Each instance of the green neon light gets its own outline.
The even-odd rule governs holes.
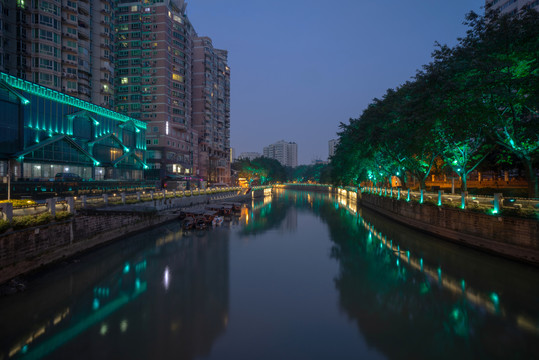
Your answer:
[[[497,294],[496,293],[492,293],[490,297],[494,305],[498,305],[499,303],[499,298]]]
[[[64,104],[74,106],[94,113],[113,120],[124,122],[132,121],[136,127],[143,129],[147,128],[146,123],[141,121],[99,106],[93,104],[53,90],[30,82],[7,74],[0,71],[0,79],[4,81],[14,88],[25,92]]]
[[[54,336],[48,340],[34,347],[30,347],[27,357],[24,359],[38,359],[42,358],[81,334],[92,326],[102,321],[122,307],[138,297],[141,294],[147,290],[147,283],[143,282],[132,294],[123,294],[109,303],[102,307],[72,326]]]

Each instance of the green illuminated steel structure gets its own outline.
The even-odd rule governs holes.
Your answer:
[[[146,146],[145,141],[146,123],[130,117],[7,74],[0,72],[0,158],[2,175],[11,174],[14,179],[50,179],[60,172],[76,173],[86,180],[120,179],[142,179],[146,168],[145,157]]]

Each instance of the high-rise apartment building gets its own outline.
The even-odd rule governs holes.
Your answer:
[[[213,183],[230,183],[230,69],[228,65],[228,55],[227,51],[214,48],[211,39],[207,37],[195,37],[193,41],[193,114],[192,118],[194,130],[199,134],[199,175]]]
[[[0,0],[0,71],[106,108],[112,109],[147,124],[146,140],[148,165],[151,169],[145,174],[151,178],[159,178],[181,176],[226,183],[230,181],[230,73],[227,61],[227,51],[213,48],[210,37],[198,37],[186,14],[185,0],[26,0]]]
[[[117,7],[116,97],[117,111],[148,123],[147,142],[147,159],[155,177],[180,176],[192,176],[214,183],[230,183],[230,71],[227,61],[227,51],[214,48],[209,37],[198,37],[185,12],[187,4],[182,0],[163,2],[131,1],[121,0]]]
[[[275,159],[280,162],[284,166],[295,167],[298,165],[297,160],[297,144],[293,142],[287,142],[282,140],[267,146],[263,148],[263,156],[270,158]]]
[[[23,79],[28,80],[46,87],[104,107],[112,108],[112,100],[114,69],[113,62],[111,58],[114,41],[114,30],[112,12],[113,0],[71,0],[25,1],[7,0],[0,2],[0,70]]]
[[[510,13],[514,14],[523,9],[528,8],[533,8],[539,12],[539,0],[486,0],[485,6],[490,6],[494,10],[498,10],[502,13]]]
[[[153,170],[153,177],[160,178],[167,176],[197,174],[198,166],[198,133],[192,129],[191,115],[192,57],[194,30],[185,13],[186,5],[183,0],[162,2],[134,1],[119,0],[116,9],[117,24],[116,59],[116,110],[136,119],[140,119],[148,124],[146,143],[148,164]]]

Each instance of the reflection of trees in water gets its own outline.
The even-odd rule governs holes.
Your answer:
[[[250,235],[261,234],[272,229],[276,229],[282,226],[286,222],[288,227],[287,231],[295,230],[294,224],[298,220],[287,218],[287,216],[297,217],[297,212],[311,212],[313,209],[315,214],[319,213],[316,208],[320,205],[314,201],[314,195],[308,192],[284,190],[274,190],[271,202],[269,198],[261,199],[256,199],[252,206],[250,219],[241,231],[241,235]],[[292,208],[295,212],[291,213]]]
[[[358,218],[343,207],[338,205],[337,200],[324,197],[315,197],[319,205],[314,207],[328,225],[333,245],[330,255],[339,261],[340,271],[335,283],[340,295],[340,304],[350,318],[356,322],[367,342],[391,358],[479,358],[483,357],[500,358],[526,358],[538,350],[529,347],[538,339],[533,334],[521,332],[516,326],[486,312],[470,303],[464,294],[451,293],[442,287],[438,279],[408,266],[405,261],[394,254],[359,223]]]
[[[119,351],[126,358],[190,359],[209,355],[213,343],[226,329],[228,318],[229,280],[228,231],[216,231],[184,235],[178,226],[171,224],[122,241],[84,257],[80,263],[67,266],[47,280],[53,285],[20,294],[3,301],[0,312],[3,330],[17,327],[20,331],[8,343],[2,339],[0,358],[7,357],[10,351],[17,348],[23,349],[31,357],[49,353],[56,358],[94,358],[111,357]],[[5,310],[13,312],[14,316],[3,316]],[[58,291],[58,284],[71,291]],[[28,312],[31,316],[23,317],[15,315]],[[58,314],[64,315],[57,324]]]

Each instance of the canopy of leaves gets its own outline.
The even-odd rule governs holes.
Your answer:
[[[331,178],[333,183],[346,185],[369,181],[376,183],[386,183],[390,176],[405,173],[418,180],[422,186],[436,163],[440,161],[463,178],[464,187],[466,176],[488,158],[490,163],[514,161],[514,165],[523,165],[530,185],[529,193],[533,198],[538,196],[537,170],[539,150],[539,13],[531,8],[518,14],[502,16],[489,10],[484,17],[474,13],[467,14],[466,21],[469,29],[453,48],[438,44],[432,55],[432,62],[424,66],[412,80],[395,89],[389,89],[381,99],[374,99],[358,119],[350,119],[348,124],[341,123],[336,153],[331,160]]]

